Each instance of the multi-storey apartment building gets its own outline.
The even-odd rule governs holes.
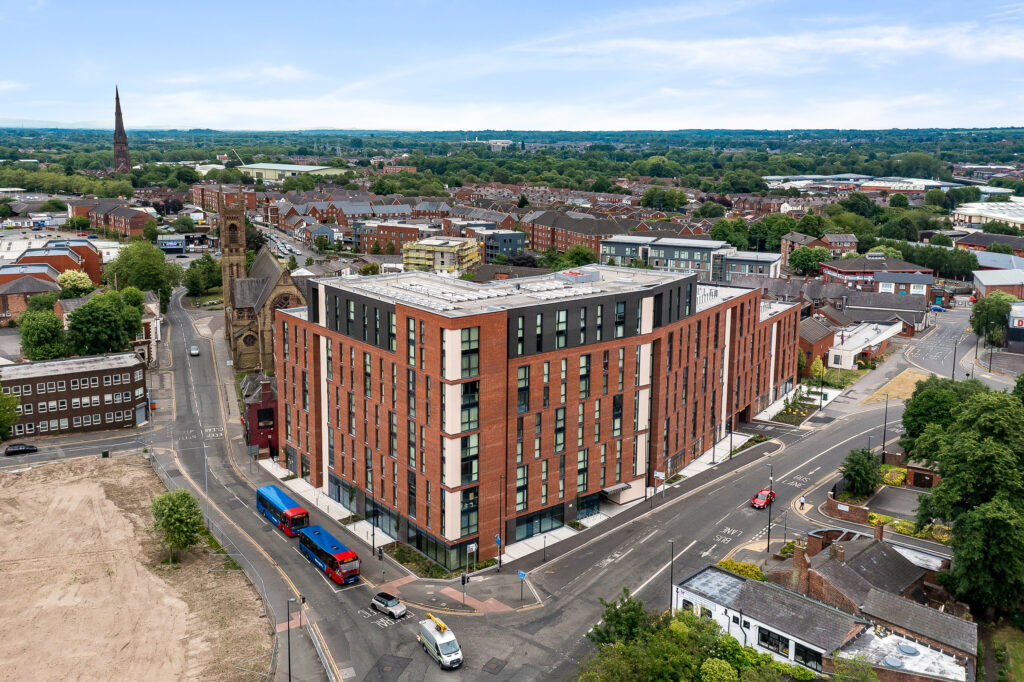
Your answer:
[[[654,269],[680,273],[695,272],[701,281],[713,281],[730,282],[735,276],[752,275],[767,277],[779,277],[781,254],[744,251],[740,251],[725,241],[705,239],[662,238],[634,235],[622,235],[603,240],[600,249],[600,262],[629,267],[635,259]]]
[[[602,498],[621,503],[644,497],[657,472],[672,475],[727,434],[735,419],[747,419],[790,390],[797,370],[798,306],[762,302],[759,290],[700,284],[696,275],[591,265],[570,271],[480,284],[417,271],[366,278],[324,278],[309,281],[308,307],[276,311],[276,376],[279,382],[278,422],[283,464],[385,532],[449,567],[465,565],[469,546],[477,544],[480,558],[495,557],[498,548],[595,512]]]

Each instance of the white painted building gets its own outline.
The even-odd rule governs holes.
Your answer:
[[[856,369],[856,361],[862,352],[877,353],[883,342],[899,334],[903,326],[903,322],[886,323],[864,322],[859,324],[843,328],[833,333],[836,343],[829,349],[827,366],[831,368],[850,369]]]

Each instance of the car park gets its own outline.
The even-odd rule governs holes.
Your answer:
[[[396,619],[403,617],[407,612],[407,608],[398,598],[387,592],[379,592],[371,599],[371,607],[378,611],[385,613]]]
[[[16,455],[34,453],[38,451],[37,447],[30,444],[20,443],[15,443],[7,446],[5,450],[5,455]]]
[[[774,501],[775,494],[773,490],[767,489],[760,489],[751,500],[751,505],[755,508],[764,509]]]

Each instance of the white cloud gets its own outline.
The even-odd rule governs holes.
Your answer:
[[[8,80],[0,80],[0,93],[7,92],[24,88],[25,86],[24,84],[16,81]]]

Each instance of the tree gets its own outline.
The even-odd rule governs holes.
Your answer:
[[[886,258],[898,259],[902,259],[902,253],[898,250],[890,246],[880,245],[881,246],[876,246],[868,250],[868,253],[883,253]]]
[[[297,191],[308,191],[313,190],[316,186],[316,179],[310,175],[297,175],[299,176],[288,177],[282,182],[281,189],[282,192]]]
[[[183,283],[186,288],[188,296],[195,297],[201,296],[206,290],[206,283],[204,275],[200,269],[190,266],[184,273]]]
[[[518,208],[522,208],[526,207],[530,205],[528,200],[524,194],[521,194],[518,200],[517,205]]]
[[[195,224],[191,217],[187,215],[182,215],[175,218],[171,225],[177,233],[185,234],[193,232],[195,227]]]
[[[611,644],[619,642],[630,642],[641,636],[654,622],[655,616],[644,609],[643,601],[631,596],[628,588],[624,588],[616,601],[608,602],[603,599],[599,599],[604,608],[601,622],[586,633],[586,637],[596,644]]]
[[[72,311],[68,316],[67,346],[70,353],[80,355],[94,355],[125,350],[142,329],[140,310],[134,306],[126,305],[119,292],[112,291],[105,294],[93,296],[87,303]]]
[[[45,292],[31,296],[28,301],[26,311],[30,312],[35,311],[47,311],[54,312],[54,306],[58,298],[57,292]]]
[[[739,249],[743,249],[747,248],[749,242],[748,233],[748,229],[745,221],[741,217],[733,220],[723,219],[716,221],[709,232],[712,239],[726,241],[733,246]]]
[[[331,245],[330,241],[326,235],[320,234],[314,238],[313,246],[318,252],[322,253],[329,249]]]
[[[396,254],[396,247],[393,241],[389,240],[386,244],[384,248],[384,253],[390,255]]]
[[[66,203],[59,199],[53,198],[47,200],[41,204],[38,210],[41,212],[59,212],[66,211],[68,207]]]
[[[959,401],[952,391],[938,388],[932,388],[915,395],[906,401],[902,419],[905,435],[901,443],[909,453],[913,454],[915,441],[922,434],[929,424],[937,424],[943,428],[953,422],[955,408],[959,405]]]
[[[246,249],[257,253],[262,247],[266,245],[268,238],[266,234],[252,225],[250,221],[246,217],[246,225],[245,229],[246,241]]]
[[[978,300],[974,305],[971,317],[971,327],[976,335],[985,337],[991,345],[1001,345],[1005,336],[1008,323],[1008,317],[1012,304],[1019,299],[1002,291],[996,291]]]
[[[382,176],[376,179],[371,185],[370,190],[374,195],[387,195],[399,193],[399,187],[397,183]]]
[[[18,327],[23,355],[30,360],[39,361],[63,357],[66,352],[65,334],[61,318],[55,314],[52,309],[46,310],[28,311],[22,314],[18,322]]]
[[[704,201],[695,213],[696,216],[702,218],[719,218],[725,216],[725,209],[722,205],[712,201]]]
[[[89,276],[84,272],[77,270],[66,270],[58,276],[57,282],[61,289],[60,298],[64,299],[80,297],[92,291],[95,287]]]
[[[829,221],[821,215],[808,213],[801,218],[797,223],[795,227],[796,232],[814,237],[822,237],[826,232],[829,227]]]
[[[371,276],[380,274],[380,268],[379,264],[375,263],[366,263],[359,268],[358,274],[362,276]]]
[[[564,255],[564,260],[568,263],[568,267],[578,267],[596,262],[597,258],[592,250],[588,247],[580,243],[569,248]]]
[[[909,208],[909,201],[907,197],[903,194],[893,194],[889,200],[889,206],[892,208]]]
[[[821,263],[832,261],[832,254],[829,249],[822,247],[812,247],[800,246],[789,254],[789,266],[803,273],[817,273]]]
[[[936,246],[953,246],[953,240],[949,235],[941,233],[934,233],[929,240],[929,244]]]
[[[951,545],[954,553],[952,568],[939,574],[939,581],[957,597],[975,606],[990,609],[1012,609],[1019,603],[1020,595],[1024,589],[1024,517],[1016,506],[1004,497],[985,503],[962,515],[952,529]]]
[[[701,682],[738,682],[738,673],[727,661],[717,658],[708,658],[702,664],[700,670],[700,678]]]
[[[290,254],[287,263],[287,268],[290,270],[294,270],[298,268],[298,263],[296,258],[294,254]]]
[[[80,231],[88,229],[90,226],[90,221],[88,217],[82,216],[74,216],[65,221],[63,228],[70,231]],[[1,214],[0,217],[4,217]]]
[[[946,198],[945,192],[940,189],[930,189],[925,192],[924,200],[926,205],[935,206],[943,206]]]
[[[985,251],[990,252],[1011,255],[1014,253],[1014,249],[1011,245],[1000,242],[994,242],[987,247]]]
[[[504,265],[508,263],[508,256],[502,253],[498,253],[493,257],[492,262],[498,265]]]
[[[21,415],[17,410],[21,399],[17,396],[0,393],[0,440],[6,440],[10,434],[10,427],[20,419]]]
[[[825,368],[821,356],[815,356],[810,366],[809,372],[809,376],[819,380],[823,379],[825,371]]]
[[[166,312],[172,289],[181,283],[184,273],[183,269],[175,263],[167,262],[164,253],[154,245],[145,241],[133,241],[120,251],[117,257],[104,267],[104,278],[109,283],[116,283],[117,287],[133,286],[142,291],[154,291],[160,298],[162,312]]]
[[[1019,375],[1015,382],[1014,387],[1010,393],[1015,396],[1019,399],[1024,403],[1024,374]]]
[[[509,258],[509,264],[518,267],[529,267],[536,268],[538,265],[536,257],[529,253],[521,251]]]
[[[306,266],[310,266],[314,264],[314,258],[311,256],[307,256],[304,262],[305,267]]]
[[[859,448],[850,451],[840,468],[840,470],[847,485],[847,490],[854,495],[860,497],[865,497],[871,494],[882,482],[881,463],[878,457],[865,448]]]
[[[148,241],[155,244],[158,240],[158,231],[156,222],[153,220],[147,220],[144,225],[143,230],[143,238]]]
[[[381,246],[379,240],[375,239],[372,243],[369,250],[370,254],[376,255],[381,253]]]
[[[877,682],[878,678],[869,661],[861,656],[856,656],[852,658],[835,657],[835,668],[836,672],[832,678],[833,682]]]
[[[777,252],[780,248],[782,237],[796,228],[796,221],[789,216],[781,213],[770,213],[751,225],[749,231],[749,239],[759,251]]]
[[[156,529],[162,536],[162,542],[169,552],[169,559],[174,562],[177,552],[189,550],[199,542],[204,523],[202,512],[198,503],[187,489],[181,488],[154,497],[151,507]]]

